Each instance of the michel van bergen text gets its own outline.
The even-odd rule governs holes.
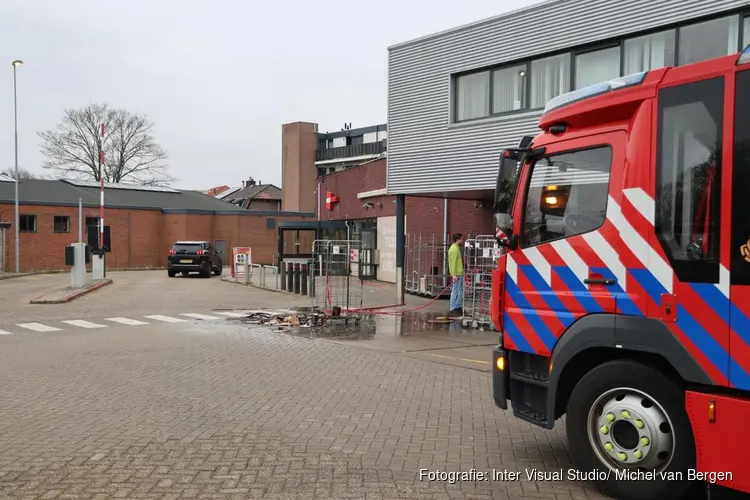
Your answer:
[[[733,480],[733,472],[700,472],[692,469],[682,472],[662,472],[642,470],[599,470],[586,472],[573,469],[545,470],[530,468],[522,471],[500,470],[480,471],[476,469],[462,472],[455,472],[438,470],[420,469],[419,474],[420,481],[433,481],[446,482],[451,484],[464,481],[506,481],[510,482],[523,480],[532,481],[583,481],[615,479],[621,481],[665,481],[698,480],[713,483]]]

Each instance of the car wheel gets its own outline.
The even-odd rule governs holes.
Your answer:
[[[221,276],[223,271],[223,267],[219,267],[214,270],[214,275],[219,276]]]
[[[605,494],[623,500],[682,499],[700,485],[687,480],[689,470],[696,468],[696,453],[692,427],[684,407],[684,392],[681,387],[658,371],[633,360],[618,360],[605,363],[588,372],[577,384],[567,404],[566,428],[570,452],[576,468],[589,479]],[[654,478],[641,478],[639,471],[655,474]],[[673,479],[669,473],[676,473]]]
[[[202,268],[200,272],[201,277],[206,278],[210,278],[211,274],[211,267],[210,262],[204,262]]]
[[[168,270],[168,277],[172,278],[175,277],[176,274],[175,271],[171,270]]]

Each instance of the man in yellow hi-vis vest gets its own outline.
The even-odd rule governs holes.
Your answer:
[[[452,278],[452,285],[450,301],[450,310],[452,314],[459,315],[463,314],[462,306],[463,302],[465,281],[464,280],[464,268],[461,247],[464,241],[463,235],[459,233],[454,233],[452,239],[453,243],[448,250],[448,261],[449,273]]]

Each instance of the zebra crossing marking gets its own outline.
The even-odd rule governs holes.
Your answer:
[[[151,315],[147,316],[143,316],[146,318],[164,322],[169,323],[176,323],[187,322],[187,320],[185,319],[162,315]]]
[[[87,329],[104,328],[108,326],[83,320],[65,320],[61,322]]]
[[[205,320],[213,320],[220,319],[219,317],[196,313],[182,313],[181,316],[184,316],[196,319]]]
[[[150,323],[146,322],[132,319],[123,317],[115,317],[111,318],[105,318],[106,321],[110,321],[116,323],[129,326],[134,326],[147,325]]]
[[[249,315],[247,312],[227,311],[219,311],[215,313],[217,314],[228,317],[235,318],[243,318]]]
[[[293,314],[297,312],[290,309],[262,310],[235,310],[229,311],[211,311],[211,314],[195,313],[180,313],[174,316],[162,315],[147,315],[142,318],[164,323],[182,323],[190,320],[187,318],[202,320],[217,320],[229,318],[243,318],[253,314],[284,315]],[[64,320],[58,321],[63,325],[87,329],[99,329],[114,326],[105,322],[116,323],[120,325],[131,326],[139,326],[153,324],[142,320],[125,317],[111,317],[102,319],[99,323],[82,319]],[[54,332],[63,331],[63,328],[37,322],[21,323],[12,326],[36,332]],[[0,330],[0,335],[12,335],[17,332],[4,330]]]
[[[59,328],[46,325],[39,323],[34,322],[30,323],[26,323],[18,324],[16,326],[26,329],[39,332],[46,332],[61,331],[61,329]]]

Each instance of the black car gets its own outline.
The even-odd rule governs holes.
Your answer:
[[[218,276],[222,274],[223,265],[221,257],[215,248],[208,241],[177,241],[169,252],[167,267],[168,267],[168,277],[174,277],[179,272],[186,276],[191,272],[198,272],[203,277],[207,278],[211,276],[211,273]]]

